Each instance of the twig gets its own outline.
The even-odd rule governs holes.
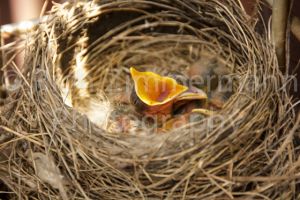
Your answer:
[[[286,59],[285,54],[286,48],[285,50],[286,42],[287,24],[289,7],[290,3],[290,0],[274,0],[273,2],[272,31],[272,35],[275,48],[279,66],[285,73],[286,69]]]
[[[2,49],[1,48],[3,46],[4,42],[2,36],[1,28],[0,26],[0,105],[2,105],[4,100],[5,98],[6,100],[7,95],[5,87],[5,75],[3,67],[4,65],[4,50]]]

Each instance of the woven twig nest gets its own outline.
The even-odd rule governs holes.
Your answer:
[[[6,136],[1,145],[0,179],[11,193],[7,194],[8,198],[59,199],[232,199],[286,199],[299,198],[296,187],[297,155],[292,142],[294,115],[291,103],[286,91],[288,82],[279,70],[274,51],[268,40],[255,33],[253,26],[246,23],[248,20],[243,11],[235,1],[175,0],[122,0],[116,1],[108,1],[68,3],[54,6],[48,22],[43,22],[35,33],[29,35],[20,88],[10,95],[14,100],[2,108],[1,131]],[[143,130],[136,130],[136,134],[114,133],[90,122],[86,116],[85,106],[87,101],[107,102],[119,92],[126,90],[126,82],[131,82],[128,69],[133,66],[161,73],[174,70],[186,73],[191,66],[200,62],[209,62],[213,60],[230,72],[232,94],[224,106],[213,115],[163,134],[151,134]],[[77,72],[80,67],[85,70],[84,83],[80,82]],[[99,113],[114,109],[113,104],[103,104]],[[66,106],[69,97],[73,108]]]

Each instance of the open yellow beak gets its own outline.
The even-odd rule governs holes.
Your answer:
[[[135,91],[140,100],[146,104],[150,106],[155,106],[164,104],[169,102],[177,97],[184,92],[188,90],[189,89],[185,86],[177,83],[176,80],[169,77],[164,77],[159,75],[152,72],[141,72],[131,67],[130,70],[131,75],[134,81],[135,87]]]

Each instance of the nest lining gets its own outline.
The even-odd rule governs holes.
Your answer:
[[[41,25],[26,47],[26,61],[24,67],[24,83],[13,97],[17,99],[2,109],[1,127],[4,133],[10,136],[2,145],[0,172],[0,178],[13,193],[10,198],[23,198],[30,196],[40,199],[50,198],[79,199],[169,199],[263,198],[261,199],[297,198],[296,185],[297,154],[292,142],[287,139],[294,130],[294,115],[290,99],[284,86],[288,84],[279,71],[273,48],[268,41],[254,32],[253,27],[244,22],[248,20],[238,5],[233,1],[167,1],[163,0],[149,1],[133,0],[68,3],[55,6],[51,13],[52,17],[50,21]],[[236,79],[233,86],[234,93],[217,116],[210,117],[162,135],[152,134],[113,134],[93,124],[82,113],[87,101],[93,100],[101,102],[105,101],[103,94],[110,100],[119,91],[126,89],[129,78],[128,67],[135,66],[161,73],[171,70],[177,70],[187,74],[188,67],[200,60],[213,57],[225,66]],[[87,90],[75,87],[79,80],[74,75],[74,68],[82,65],[86,68],[86,80],[90,80]],[[77,110],[66,106],[61,95],[61,88],[72,89],[70,102]],[[52,179],[44,172],[52,172]],[[49,167],[44,163],[52,163]]]

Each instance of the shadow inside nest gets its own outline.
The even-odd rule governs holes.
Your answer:
[[[171,71],[166,67],[152,67],[151,70],[158,71],[167,75],[161,79],[171,78],[177,82],[166,83],[166,80],[159,80],[155,78],[152,72],[139,72],[140,76],[136,77],[131,77],[127,75],[124,81],[125,85],[122,86],[114,84],[105,89],[107,98],[109,102],[108,106],[112,106],[108,110],[105,124],[100,118],[100,124],[111,133],[142,135],[157,134],[171,132],[175,129],[186,127],[190,124],[196,124],[207,117],[214,117],[224,106],[224,105],[233,93],[234,88],[229,69],[215,57],[209,56],[204,54],[197,61],[189,65],[188,61],[181,64],[187,67],[178,67],[179,71]],[[181,86],[186,87],[187,91],[171,94],[169,93],[176,90],[175,86]],[[143,83],[133,84],[133,79],[138,79]],[[148,70],[147,65],[145,64],[142,70]],[[152,100],[151,105],[147,102],[149,98]],[[126,67],[119,70],[128,71]],[[99,125],[99,120],[94,122]],[[138,84],[144,84],[141,88]],[[168,63],[167,58],[164,64]],[[160,98],[159,101],[153,98]],[[93,116],[86,116],[93,119]],[[143,96],[139,96],[141,92]]]

